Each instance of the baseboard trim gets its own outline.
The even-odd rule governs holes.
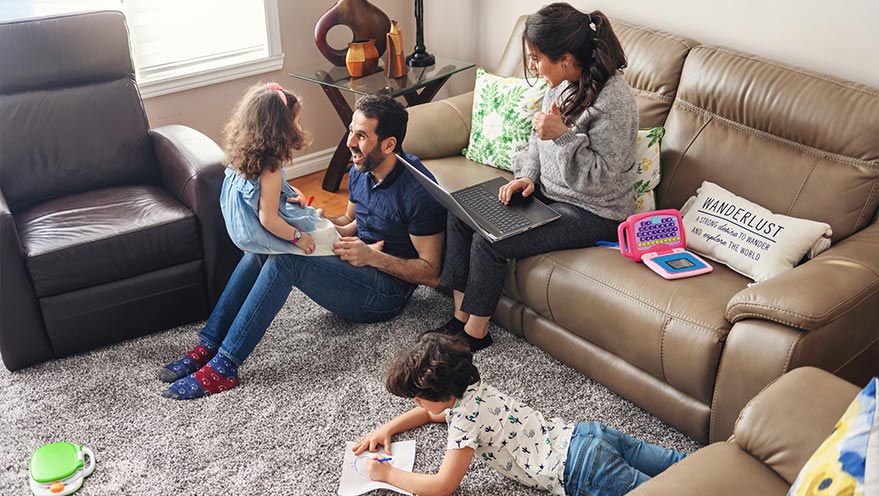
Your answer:
[[[293,159],[290,164],[284,167],[285,179],[289,180],[316,172],[327,169],[330,161],[335,151],[335,148],[328,148]]]

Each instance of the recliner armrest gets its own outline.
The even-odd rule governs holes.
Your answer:
[[[26,266],[15,221],[4,195],[0,191],[0,354],[6,367],[10,370],[16,370],[50,359],[53,355],[43,322],[40,308]]]
[[[858,387],[823,370],[811,367],[800,367],[782,376],[769,385],[749,402],[742,410],[736,422],[733,439],[738,446],[766,464],[791,484],[805,463],[828,435],[858,392]]]
[[[407,132],[404,142],[404,149],[423,160],[438,158],[460,154],[462,149],[468,146],[471,126],[471,119],[473,96],[473,91],[442,100],[414,106],[408,109],[409,117]]]
[[[158,161],[164,186],[183,203],[193,210],[199,221],[210,302],[216,302],[241,255],[228,236],[219,203],[219,197],[224,175],[224,152],[213,140],[196,130],[182,125],[168,125],[151,130],[150,134]]]
[[[862,304],[879,291],[879,224],[872,224],[800,266],[745,289],[733,296],[727,306],[726,317],[731,323],[750,318],[769,320],[807,331],[818,329]]]

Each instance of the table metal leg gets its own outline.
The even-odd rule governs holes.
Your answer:
[[[325,191],[332,192],[338,191],[343,177],[350,167],[350,163],[351,153],[347,146],[347,139],[348,135],[346,131],[335,151],[323,178],[322,187]]]

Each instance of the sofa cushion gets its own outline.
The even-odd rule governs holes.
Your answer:
[[[663,125],[675,99],[685,60],[690,50],[699,44],[692,39],[612,18],[611,23],[625,51],[628,65],[623,75],[633,90],[641,118],[640,127],[647,128]]]
[[[158,184],[159,176],[148,135],[149,125],[135,80],[134,69],[128,50],[128,34],[123,15],[119,12],[104,11],[86,15],[57,16],[6,23],[0,31],[0,148],[3,152],[2,189],[13,212],[52,198],[124,184]]]
[[[717,267],[712,273],[697,277],[671,281],[661,278],[644,265],[625,258],[614,248],[587,248],[554,252],[517,260],[515,286],[508,294],[518,294],[521,301],[548,319],[697,399],[705,403],[711,403],[715,376],[723,343],[731,325],[724,317],[726,306],[732,296],[747,286],[748,280],[725,267]]]
[[[701,449],[668,468],[658,476],[628,493],[629,496],[707,496],[784,496],[790,485],[768,467],[730,443],[718,442]]]
[[[879,90],[719,47],[698,46],[692,49],[686,61],[674,105],[668,116],[662,154],[663,179],[657,191],[661,208],[680,208],[704,180],[711,181],[776,213],[828,223],[832,229],[834,243],[851,235],[871,222],[879,204],[876,185],[879,180],[879,119]]]
[[[740,273],[758,282],[763,281],[792,268],[805,256],[813,257],[830,246],[829,239],[832,233],[828,224],[776,214],[711,182],[705,181],[681,209],[684,224],[687,228],[687,247]]]
[[[768,386],[742,409],[735,424],[734,436],[735,444],[770,467],[791,485],[805,463],[827,435],[858,391],[857,387],[840,378],[814,367],[800,367],[789,372]]]
[[[193,213],[162,188],[150,186],[109,188],[45,201],[21,212],[15,218],[26,260],[37,295],[41,297],[115,281],[200,258],[202,254],[198,223]]]
[[[873,486],[872,491],[868,491],[865,482],[866,468],[879,466],[879,451],[871,453],[868,449],[872,428],[877,421],[877,385],[879,379],[874,378],[854,399],[828,436],[806,463],[791,488],[789,495],[808,494],[848,494],[874,496],[879,495],[879,487]]]
[[[475,86],[471,119],[472,125],[469,142],[465,154],[468,159],[505,170],[511,170],[513,157],[527,149],[532,130],[532,119],[536,112],[540,110],[547,84],[542,78],[530,79],[498,76],[487,72],[482,68],[478,68]]]

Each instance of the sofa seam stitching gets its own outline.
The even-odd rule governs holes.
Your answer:
[[[782,145],[800,152],[848,165],[862,166],[873,169],[879,168],[879,163],[854,158],[813,147],[748,126],[710,111],[684,99],[677,95],[674,102],[689,111],[709,117],[726,126],[756,137]]]
[[[864,349],[863,349],[857,354],[842,364],[833,371],[834,375],[838,375],[836,373],[863,354],[873,345],[879,341],[879,337],[878,337],[866,345]]]
[[[467,125],[462,112],[454,105],[452,105],[452,104],[445,99],[441,101],[444,103],[452,109],[458,116],[462,123],[467,128],[468,132],[471,131],[471,126]]]
[[[873,180],[873,186],[866,200],[862,206],[858,217],[856,221],[852,226],[852,228],[848,235],[854,234],[856,228],[861,222],[866,212],[867,206],[873,198],[879,184],[879,178]]]
[[[804,178],[795,196],[792,201],[790,206],[787,211],[787,215],[791,215],[791,214],[797,203],[799,198],[803,191],[811,176],[817,167],[818,164],[821,159],[820,157],[816,157],[811,166],[808,172]]]
[[[668,323],[670,322],[671,318],[667,316],[664,320],[663,325],[660,341],[660,366],[663,380],[667,383],[669,383],[666,373],[664,365],[665,361],[664,350],[665,352],[665,340]]]
[[[555,322],[556,320],[553,311],[551,307],[549,294],[550,282],[551,277],[555,269],[555,266],[552,266],[547,274],[545,278],[545,282],[544,287],[545,288],[544,293],[545,305],[549,314],[551,319]]]
[[[674,95],[665,95],[661,93],[649,90],[638,88],[633,88],[636,94],[661,101],[667,103],[674,103]]]
[[[694,134],[687,145],[684,148],[674,165],[674,169],[671,171],[671,175],[668,179],[667,184],[671,184],[679,169],[681,162],[686,154],[707,126],[712,120],[711,115],[705,115],[708,119]],[[679,101],[680,99],[676,97],[675,102]]]

